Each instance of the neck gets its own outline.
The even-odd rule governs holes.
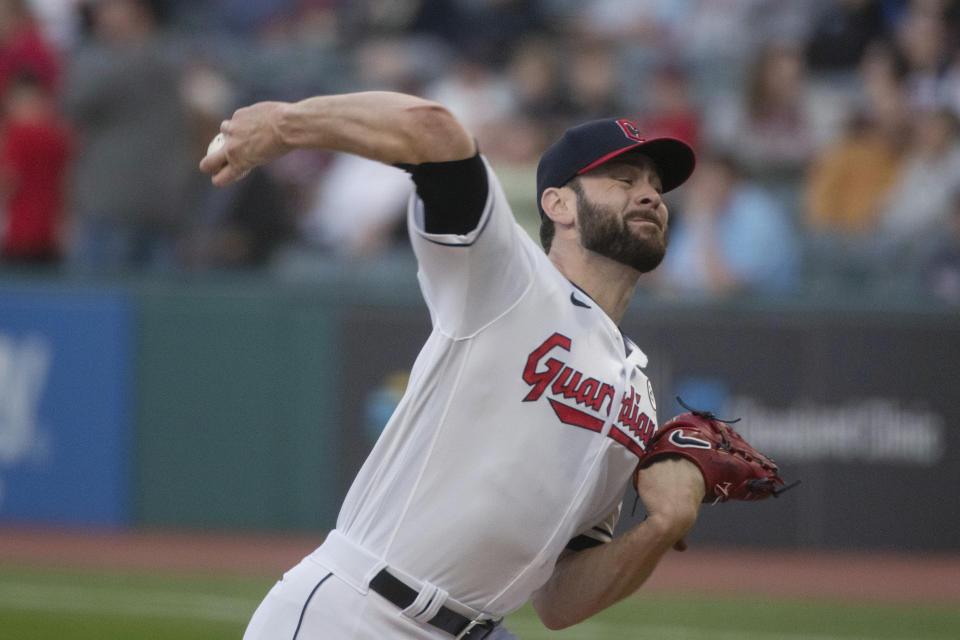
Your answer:
[[[630,267],[580,247],[569,251],[564,251],[554,247],[548,255],[555,267],[569,280],[574,283],[589,295],[617,325],[619,325],[636,288],[640,272]]]

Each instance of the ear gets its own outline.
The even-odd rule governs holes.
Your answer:
[[[565,187],[558,188],[552,187],[545,190],[542,195],[540,204],[545,214],[557,225],[572,225],[575,219],[576,205],[576,200],[574,192],[570,189]]]

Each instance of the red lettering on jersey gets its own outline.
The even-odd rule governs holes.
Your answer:
[[[600,385],[599,381],[593,378],[588,378],[578,387],[575,399],[578,404],[592,406],[594,398]]]
[[[534,386],[523,400],[528,401],[535,401],[540,397],[545,389],[565,364],[553,358],[551,358],[544,363],[547,368],[537,372],[536,367],[540,360],[551,350],[557,346],[569,352],[572,343],[571,339],[559,333],[555,333],[529,354],[523,374],[523,381]]]
[[[608,415],[613,401],[615,391],[613,386],[607,383],[603,383],[596,395],[589,404],[592,408],[598,411],[602,410],[604,400],[609,400],[607,411]]]
[[[642,457],[645,449],[645,445],[640,445],[623,432],[612,428],[608,436],[622,445],[630,451],[639,457]]]
[[[580,372],[572,369],[566,366],[561,372],[552,386],[551,390],[554,394],[558,395],[562,394],[566,398],[574,398],[576,395],[576,390],[582,376]]]
[[[653,426],[653,422],[648,415],[640,410],[641,395],[637,392],[635,388],[631,387],[630,395],[624,395],[618,417],[618,424],[624,427],[644,442],[650,437]]]
[[[600,419],[589,415],[555,400],[549,398],[549,403],[560,420],[566,424],[580,427],[597,432],[601,432],[604,422]]]
[[[573,340],[559,333],[554,333],[528,355],[522,378],[532,388],[522,400],[526,402],[538,400],[548,389],[554,398],[548,398],[549,403],[562,423],[600,432],[604,424],[604,420],[583,410],[559,401],[555,398],[573,400],[576,405],[607,415],[611,413],[615,391],[613,385],[602,383],[597,378],[585,377],[583,373],[554,357],[547,357],[548,353],[556,348],[570,352]],[[610,430],[608,435],[639,456],[652,433],[655,423],[642,409],[643,397],[632,385],[629,392],[624,394],[616,421],[618,427]],[[604,400],[608,404],[604,412]]]
[[[636,394],[636,390],[631,387],[631,391],[629,396],[625,394],[622,399],[621,408],[618,417],[618,421],[625,426],[630,422],[630,412],[633,407]]]

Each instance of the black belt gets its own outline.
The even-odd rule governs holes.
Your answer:
[[[440,629],[462,640],[480,640],[492,631],[497,623],[491,620],[477,622],[442,605],[437,613],[427,623]],[[384,568],[369,583],[370,588],[401,609],[405,609],[412,605],[418,596],[418,592],[390,573]]]

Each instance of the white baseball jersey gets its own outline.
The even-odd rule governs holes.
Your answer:
[[[413,367],[407,392],[348,492],[337,522],[338,533],[400,571],[437,586],[465,605],[498,617],[517,609],[550,577],[557,558],[570,541],[583,535],[608,542],[638,456],[657,427],[652,387],[642,370],[647,359],[595,302],[564,277],[515,221],[497,178],[487,165],[489,195],[478,227],[466,235],[433,235],[423,231],[423,204],[414,194],[409,213],[412,242],[419,262],[419,278],[434,328]]]

